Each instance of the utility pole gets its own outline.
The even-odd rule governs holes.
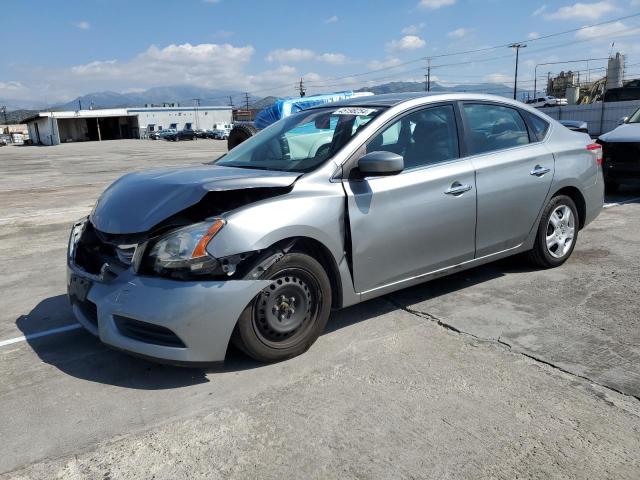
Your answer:
[[[299,92],[300,98],[305,97],[306,93],[306,88],[303,83],[303,78],[301,78],[299,84],[296,88]]]
[[[1,108],[4,118],[5,123],[6,125],[7,133],[9,133],[9,126],[8,119],[6,111],[7,107],[6,106],[2,106]],[[4,133],[4,130],[3,132],[0,133]]]
[[[193,98],[194,103],[195,117],[196,129],[199,130],[199,111],[198,109],[200,105],[200,100],[199,98],[195,98],[194,100]]]
[[[250,97],[248,92],[245,92],[245,107],[249,122],[251,119],[251,114],[249,108]]]
[[[229,98],[229,105],[233,110],[234,105],[233,101],[233,97],[231,96],[227,97]]]
[[[514,84],[513,99],[516,100],[517,98],[517,86],[518,70],[519,56],[519,52],[520,48],[526,48],[527,46],[526,44],[516,43],[509,45],[509,48],[515,48],[516,50],[516,56],[515,71]]]
[[[430,88],[431,68],[431,58],[430,56],[427,60],[427,73],[425,76],[426,78],[425,91],[430,92]]]

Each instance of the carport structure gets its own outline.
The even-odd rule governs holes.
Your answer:
[[[60,143],[125,139],[138,138],[139,134],[138,116],[134,113],[129,113],[127,109],[102,109],[98,110],[88,110],[57,112],[41,112],[37,115],[26,120],[29,130],[30,136],[36,144],[55,145]]]

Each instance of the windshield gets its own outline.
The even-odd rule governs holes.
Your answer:
[[[214,164],[233,167],[300,172],[307,172],[316,168],[334,155],[354,137],[360,130],[384,109],[378,108],[348,107],[334,107],[304,111],[281,120],[268,127],[232,150]]]
[[[639,109],[629,118],[628,123],[640,123],[640,109]]]

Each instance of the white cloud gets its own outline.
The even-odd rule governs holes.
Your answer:
[[[343,54],[339,53],[322,53],[317,58],[318,60],[327,63],[336,65],[345,63],[347,61],[347,57]]]
[[[212,34],[212,37],[220,39],[226,39],[235,35],[235,32],[228,30],[227,30],[221,29],[223,30],[218,30]]]
[[[464,37],[469,34],[471,30],[469,29],[462,28],[458,28],[458,29],[452,31],[448,33],[447,34],[448,37],[453,38],[457,38],[459,39]]]
[[[576,32],[575,37],[582,40],[587,40],[609,36],[612,37],[619,37],[623,36],[636,35],[640,34],[640,27],[630,27],[619,21],[617,22],[601,25],[586,28]]]
[[[401,60],[395,57],[390,57],[383,60],[374,60],[367,63],[368,69],[372,70],[376,70],[383,69],[395,66],[401,63]]]
[[[510,76],[502,73],[494,73],[487,75],[484,77],[484,81],[491,83],[508,83],[513,81],[513,77]]]
[[[421,8],[434,10],[445,6],[449,6],[455,4],[457,0],[420,0],[418,6]]]
[[[387,43],[387,48],[390,50],[411,50],[418,49],[424,47],[426,43],[423,39],[416,35],[407,35],[398,40],[393,40]]]
[[[425,26],[425,22],[421,22],[418,24],[410,25],[402,29],[401,33],[405,35],[414,35],[418,33]]]
[[[556,12],[547,14],[546,13],[545,18],[551,20],[596,20],[600,18],[604,15],[617,9],[612,1],[608,0],[592,3],[583,3],[579,2],[572,5],[559,8]]]
[[[223,84],[229,86],[234,85],[242,75],[243,68],[250,60],[255,51],[252,46],[237,47],[227,44],[204,44],[192,45],[188,43],[180,45],[171,44],[161,49],[153,45],[144,52],[125,62],[116,60],[96,61],[72,67],[68,73],[73,81],[100,83],[115,81],[125,84],[135,83],[139,86],[148,85],[163,85],[188,84],[214,87]]]
[[[290,49],[276,49],[269,52],[265,58],[269,62],[275,62],[284,63],[288,62],[292,63],[304,61],[309,61],[313,60],[335,65],[344,63],[348,60],[345,54],[328,52],[319,54],[309,49],[303,49],[294,48]]]
[[[24,90],[25,88],[23,84],[22,86],[22,83],[18,81],[13,81],[1,82],[0,80],[0,94],[1,94],[7,91],[13,91]]]
[[[85,20],[81,21],[72,24],[76,27],[83,30],[88,30],[91,28],[91,24],[87,21],[83,21]]]
[[[278,49],[270,51],[267,55],[265,59],[269,62],[296,62],[313,59],[316,55],[314,51],[307,49],[292,48],[290,49]]]
[[[547,4],[543,4],[532,13],[533,16],[538,16],[545,12],[547,8]]]
[[[332,15],[324,20],[324,23],[327,24],[334,23],[338,22],[339,19],[337,15]]]
[[[540,34],[539,33],[534,31],[535,32],[530,32],[527,36],[528,39],[530,40],[534,40],[540,38]]]

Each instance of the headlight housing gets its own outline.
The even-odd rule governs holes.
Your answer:
[[[72,227],[68,244],[68,261],[73,262],[75,258],[75,251],[78,244],[86,228],[88,221],[88,217],[85,216],[74,223],[73,227]]]
[[[206,221],[173,231],[158,239],[152,247],[148,255],[151,267],[158,273],[169,272],[178,272],[202,274],[209,273],[215,270],[218,265],[217,260],[209,255],[206,250],[207,245],[226,223],[221,219],[215,219],[211,221]]]

